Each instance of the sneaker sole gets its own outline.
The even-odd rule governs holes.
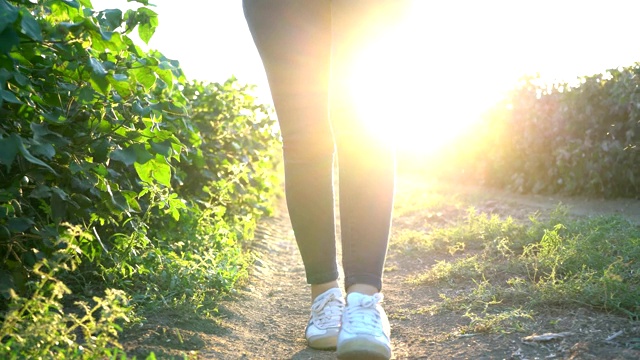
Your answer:
[[[338,330],[335,330],[335,333],[318,336],[307,339],[307,343],[309,347],[320,350],[332,350],[336,349],[338,334]]]
[[[342,342],[337,350],[337,358],[343,360],[387,360],[391,358],[391,349],[373,338],[369,336],[358,336]]]

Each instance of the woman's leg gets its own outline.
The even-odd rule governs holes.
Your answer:
[[[376,36],[388,29],[399,9],[398,0],[334,0],[332,4],[333,42],[331,85],[331,116],[336,137],[339,168],[340,217],[345,287],[348,292],[358,292],[370,295],[380,291],[382,284],[382,274],[388,243],[393,202],[395,167],[394,152],[389,142],[382,142],[366,126],[366,119],[359,118],[352,99],[348,81],[355,65],[355,56],[366,46],[368,41],[375,41]]]
[[[333,185],[332,179],[334,144],[329,120],[328,107],[329,77],[331,49],[331,4],[329,0],[302,1],[298,0],[243,0],[243,6],[248,24],[266,71],[283,138],[285,169],[285,189],[291,222],[306,271],[308,281],[314,291],[314,297],[329,287],[337,287],[338,274],[336,260]]]

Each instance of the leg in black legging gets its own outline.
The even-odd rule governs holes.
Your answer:
[[[395,4],[398,0],[333,0],[332,5],[333,46],[332,53],[332,68],[330,92],[331,116],[336,140],[339,168],[340,221],[343,252],[343,265],[345,273],[345,287],[348,291],[355,284],[367,285],[379,292],[382,286],[382,276],[389,236],[393,200],[395,167],[394,154],[389,142],[382,142],[379,137],[375,136],[356,110],[349,81],[354,67],[358,67],[355,56],[389,26],[386,22],[391,22],[394,16],[389,12],[398,8]],[[380,106],[373,103],[368,106]]]
[[[253,37],[265,67],[283,138],[285,169],[285,185],[288,208],[297,243],[306,269],[307,281],[311,284],[321,284],[336,280],[338,276],[336,261],[333,185],[332,179],[334,143],[330,125],[328,100],[331,45],[331,5],[329,0],[300,1],[296,0],[244,0],[244,11]]]

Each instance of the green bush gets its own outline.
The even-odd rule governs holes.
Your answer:
[[[511,178],[511,186],[519,190],[538,192],[557,192],[603,196],[637,196],[640,189],[640,129],[640,114],[638,110],[640,99],[635,90],[639,83],[640,64],[631,67],[609,70],[601,74],[582,78],[579,86],[571,87],[566,84],[559,84],[546,90],[530,81],[513,93],[511,116],[507,123],[507,132],[514,135],[511,142],[503,150],[502,158],[512,166],[514,173]]]
[[[54,245],[64,231],[63,222],[83,225],[94,235],[78,245],[90,262],[100,263],[111,248],[117,248],[118,233],[134,233],[144,226],[143,214],[157,206],[172,212],[186,206],[167,191],[153,191],[160,187],[168,189],[171,185],[171,167],[191,145],[180,142],[173,134],[178,127],[186,127],[188,101],[177,91],[184,78],[177,62],[169,60],[157,52],[145,53],[126,36],[137,25],[143,38],[150,36],[156,21],[150,10],[143,8],[123,14],[118,10],[107,10],[97,13],[92,12],[88,1],[2,2],[5,16],[1,18],[0,86],[2,90],[0,137],[0,230],[5,258],[3,270],[12,274],[13,287],[21,293],[32,265],[55,251]],[[149,192],[157,194],[153,204]]]
[[[600,74],[579,78],[577,86],[566,83],[554,84],[545,84],[535,77],[524,78],[505,100],[497,105],[478,123],[449,148],[444,150],[440,161],[447,175],[521,192],[544,193],[614,197],[637,197],[640,192],[640,95],[636,90],[640,82],[640,62],[632,66],[608,70]]]
[[[45,326],[30,328],[23,323],[25,311],[42,305],[42,311],[30,317],[33,325],[53,319],[74,323],[67,311],[87,309],[84,305],[73,305],[72,299],[90,299],[101,307],[88,309],[86,322],[118,299],[127,298],[143,314],[146,308],[177,307],[207,313],[215,309],[215,302],[246,277],[249,255],[243,246],[251,239],[257,219],[270,211],[272,199],[279,186],[274,170],[278,160],[278,142],[268,108],[255,104],[247,86],[240,86],[234,78],[220,85],[186,81],[178,62],[167,58],[157,51],[144,52],[127,35],[136,30],[143,41],[148,41],[158,24],[156,13],[145,7],[124,12],[114,9],[95,12],[89,0],[46,0],[40,1],[0,0],[0,231],[0,311],[3,315],[3,350],[27,349],[39,338],[46,339],[40,349],[54,349],[49,341],[62,341],[58,334],[76,345],[67,347],[70,357],[88,338],[64,336],[64,325],[44,336]],[[73,266],[45,267],[63,250],[71,253]],[[45,274],[51,285],[46,286],[55,296],[43,295],[39,280]],[[98,348],[116,344],[109,336]],[[103,320],[110,326],[122,317]],[[112,333],[106,326],[95,331]]]

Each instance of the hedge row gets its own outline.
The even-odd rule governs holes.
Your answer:
[[[128,37],[135,30],[147,42],[159,23],[156,15],[143,0],[139,9],[94,11],[89,0],[0,0],[0,258],[0,311],[3,321],[0,333],[2,358],[71,356],[79,351],[90,354],[92,340],[96,356],[110,340],[97,345],[98,333],[109,337],[126,312],[108,319],[104,329],[99,327],[93,315],[84,318],[81,328],[92,329],[88,337],[66,332],[75,315],[66,314],[69,299],[86,299],[106,306],[88,314],[136,304],[154,307],[187,307],[196,311],[213,310],[217,299],[245,277],[248,254],[242,247],[252,234],[257,218],[269,212],[274,191],[279,188],[274,169],[278,161],[278,143],[269,109],[255,103],[246,86],[240,86],[234,78],[220,85],[186,81],[178,62],[167,58],[157,51],[145,52]]]
[[[464,178],[494,186],[502,187],[521,192],[542,193],[556,193],[602,197],[637,197],[640,193],[640,63],[624,68],[608,70],[601,74],[579,78],[576,86],[565,83],[550,85],[542,83],[539,78],[532,77],[526,78],[480,122],[447,151],[451,155],[447,157],[449,173],[458,176],[464,172]]]

